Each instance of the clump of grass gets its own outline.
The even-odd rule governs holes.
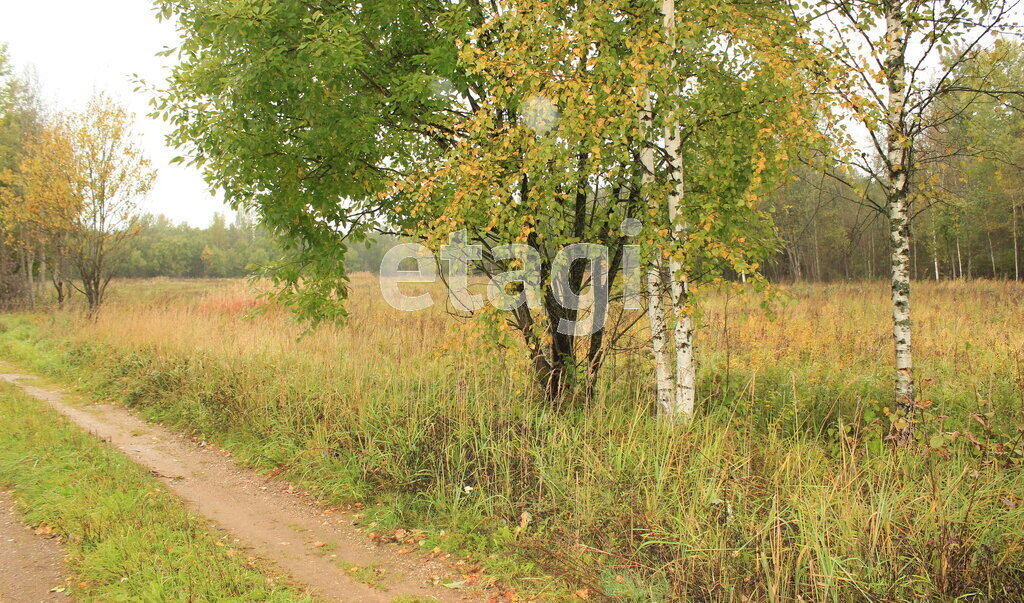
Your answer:
[[[266,575],[240,557],[186,511],[156,480],[98,439],[79,430],[43,404],[23,394],[8,384],[1,384],[0,397],[0,483],[12,485],[21,510],[32,525],[45,525],[61,536],[69,548],[72,592],[78,599],[102,601],[182,601],[238,599],[276,601],[309,600],[292,588]]]
[[[346,562],[340,561],[336,564],[354,579],[373,588],[380,590],[387,590],[385,571],[375,564],[364,566],[353,564]]]
[[[6,354],[64,380],[86,379],[102,395],[119,397],[153,418],[210,436],[259,465],[290,468],[290,475],[333,501],[375,503],[364,520],[381,529],[400,526],[427,529],[426,546],[471,553],[492,571],[553,581],[622,599],[860,599],[977,596],[1012,599],[1024,592],[1024,480],[1021,441],[1024,342],[1007,334],[1024,331],[1024,288],[1004,282],[918,286],[915,333],[922,399],[933,403],[923,414],[921,446],[895,451],[884,442],[890,386],[885,288],[877,283],[796,288],[770,321],[752,300],[713,298],[705,306],[699,340],[702,413],[690,428],[670,427],[652,419],[650,367],[640,354],[615,356],[590,408],[555,411],[534,395],[518,351],[488,348],[470,324],[458,322],[442,312],[399,313],[375,299],[373,281],[356,279],[351,324],[296,339],[301,329],[275,310],[246,322],[238,314],[253,294],[240,285],[164,302],[131,303],[128,291],[94,323],[61,318],[12,319],[0,337]]]

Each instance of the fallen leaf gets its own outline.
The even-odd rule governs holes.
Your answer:
[[[450,589],[458,589],[466,587],[467,581],[465,580],[461,580],[459,581],[454,581],[442,583],[442,587],[443,586]]]

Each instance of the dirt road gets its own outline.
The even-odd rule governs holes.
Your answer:
[[[8,493],[0,490],[0,603],[33,603],[68,600],[62,592],[68,572],[65,566],[65,551],[58,540],[36,533],[22,522],[20,516],[14,511],[14,498]]]
[[[439,586],[437,578],[453,577],[453,571],[439,562],[423,559],[415,554],[401,555],[395,546],[374,544],[354,528],[351,516],[310,503],[287,491],[287,484],[236,466],[225,453],[200,445],[180,435],[140,419],[122,407],[103,404],[76,405],[67,403],[64,392],[20,382],[33,377],[19,374],[0,374],[0,378],[18,385],[22,390],[46,403],[88,431],[110,442],[135,462],[147,468],[196,511],[239,540],[238,546],[249,550],[251,555],[269,560],[320,599],[351,602],[386,602],[400,596],[442,601],[481,600],[481,593]]]

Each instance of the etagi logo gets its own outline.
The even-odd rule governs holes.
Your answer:
[[[455,309],[465,312],[479,311],[488,304],[500,310],[513,311],[525,305],[531,310],[543,310],[543,259],[537,250],[527,244],[505,244],[491,248],[486,264],[496,269],[486,271],[489,276],[485,286],[486,296],[469,291],[470,263],[484,261],[484,246],[468,243],[467,231],[461,230],[450,234],[449,243],[440,247],[440,260],[447,263],[446,278],[449,301]],[[563,247],[551,261],[550,272],[551,295],[558,304],[578,319],[559,318],[558,333],[577,336],[592,335],[604,328],[609,304],[609,248],[603,244],[577,243]],[[383,257],[380,269],[380,288],[385,301],[395,309],[412,312],[429,308],[435,303],[430,292],[407,297],[398,286],[404,283],[435,283],[438,276],[438,260],[426,246],[416,243],[404,243],[392,247]],[[641,310],[640,246],[627,244],[622,247],[621,268],[623,286],[622,303],[626,310]],[[620,233],[632,238],[640,233],[642,226],[638,220],[630,218],[621,222]],[[415,261],[416,270],[402,270],[399,266]],[[575,291],[572,282],[587,284]],[[590,279],[581,279],[581,275],[588,275]],[[503,267],[510,269],[495,272]]]

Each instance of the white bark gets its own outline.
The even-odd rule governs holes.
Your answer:
[[[659,259],[654,258],[652,267],[646,272],[646,279],[648,299],[648,317],[651,333],[653,354],[655,365],[656,392],[659,411],[664,415],[671,415],[674,405],[674,384],[670,367],[671,359],[667,352],[668,331],[665,317],[664,300],[662,293],[662,272]]]
[[[896,376],[896,404],[905,410],[913,408],[914,394],[913,366],[911,346],[909,243],[909,214],[905,197],[898,197],[890,201],[889,206],[890,234],[892,247],[891,297]]]
[[[673,304],[677,313],[674,335],[676,362],[676,383],[674,405],[671,411],[670,415],[684,421],[689,421],[693,416],[695,404],[696,382],[695,359],[693,345],[693,319],[689,311],[686,288],[685,283],[680,283],[677,278],[673,278],[673,288],[679,287],[682,292],[672,294],[675,299]]]
[[[655,367],[656,393],[659,411],[663,414],[671,413],[674,396],[674,385],[671,369],[671,359],[667,353],[667,341],[669,337],[665,314],[663,291],[663,274],[661,258],[656,254],[651,260],[651,265],[646,272],[646,286],[648,301],[648,320],[650,329]],[[640,157],[643,168],[643,187],[648,191],[654,182],[655,163],[653,146],[647,140]],[[653,108],[649,95],[645,102],[645,110],[642,118],[644,122],[642,130],[645,137],[649,137],[652,129],[649,124],[653,119]],[[657,204],[652,199],[648,199],[648,205],[656,210]]]
[[[24,253],[24,261],[23,261],[25,273],[28,299],[30,306],[35,306],[36,288],[34,280],[34,252],[30,250],[26,250]]]
[[[994,247],[993,243],[991,230],[986,227],[986,232],[989,248],[990,254],[990,260],[992,271],[992,278],[995,279],[999,278],[997,264],[994,253]]]
[[[909,172],[911,168],[910,139],[904,114],[906,97],[906,43],[907,36],[901,3],[889,2],[886,11],[886,55],[884,63],[888,82],[887,133],[887,201],[891,246],[891,298],[896,376],[895,396],[897,406],[906,419],[904,425],[897,425],[900,440],[908,440],[911,428],[909,417],[914,409],[914,385],[911,340],[910,287]]]
[[[693,351],[693,324],[689,300],[687,280],[682,263],[673,254],[669,261],[670,292],[676,320],[674,335],[676,374],[674,406],[669,414],[687,421],[693,415],[695,400],[695,363]],[[686,235],[686,225],[680,209],[685,195],[683,156],[680,130],[674,108],[667,113],[664,129],[665,150],[668,161],[668,172],[672,187],[668,196],[668,212],[673,243],[679,244]],[[674,0],[663,0],[662,6],[665,34],[670,47],[674,49],[676,40],[676,16]],[[669,62],[669,69],[674,71],[674,62]],[[678,95],[682,92],[677,89],[674,94]]]
[[[959,234],[956,234],[956,278],[964,278],[964,256],[961,255],[961,250],[959,250]]]
[[[40,294],[45,295],[47,280],[47,266],[45,248],[41,250],[39,275],[38,284]]]
[[[666,419],[685,422],[691,419],[694,411],[696,378],[693,348],[693,324],[686,279],[682,263],[673,255],[669,256],[667,274],[660,250],[656,249],[646,274],[648,305],[648,317],[651,333],[659,411]],[[674,115],[674,111],[670,109],[666,116],[663,132],[671,188],[667,201],[671,238],[672,242],[680,242],[685,235],[686,227],[681,215],[681,206],[684,195],[683,160],[679,127]],[[641,154],[644,188],[649,191],[654,182],[655,164],[653,141],[653,104],[648,95],[642,118],[642,132],[646,142]],[[662,5],[664,31],[670,46],[675,44],[675,0],[663,0]],[[669,309],[676,320],[671,336],[674,357],[668,354],[669,336],[664,292],[669,291]],[[663,209],[656,200],[648,196],[646,204],[658,214]],[[670,62],[668,67],[671,71],[675,66]]]
[[[1018,236],[1017,204],[1015,202],[1012,206],[1012,233],[1014,260],[1015,280],[1019,281],[1021,278]]]

